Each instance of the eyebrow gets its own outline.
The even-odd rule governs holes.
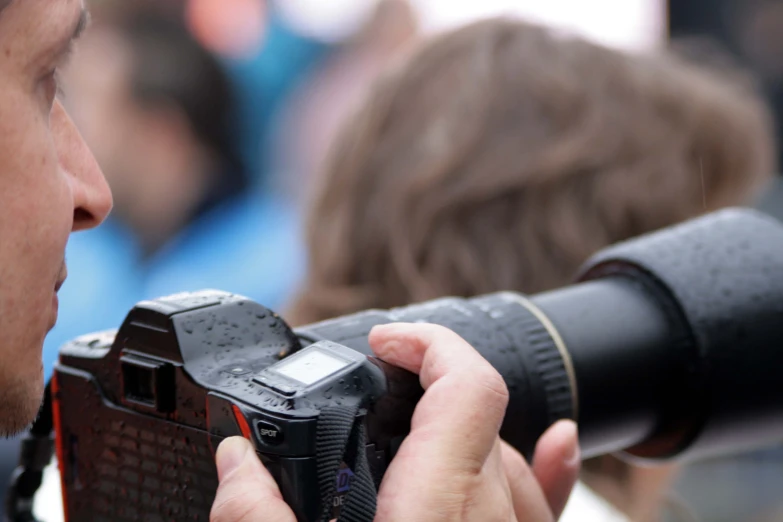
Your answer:
[[[72,28],[67,34],[67,36],[62,39],[53,46],[53,48],[57,49],[57,55],[67,58],[72,52],[75,41],[82,35],[89,25],[90,21],[90,15],[89,11],[86,7],[82,7],[79,17],[74,23]],[[9,0],[13,2],[17,0]]]
[[[71,43],[76,40],[82,35],[89,25],[91,19],[89,10],[85,7],[83,7],[80,14],[78,19],[74,25],[70,37],[66,42]]]

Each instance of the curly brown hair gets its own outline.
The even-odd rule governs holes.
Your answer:
[[[304,324],[370,308],[386,308],[449,295],[470,296],[502,290],[533,293],[568,284],[581,263],[602,247],[722,207],[748,203],[775,169],[774,135],[767,108],[744,75],[724,67],[713,70],[691,64],[668,52],[636,56],[558,34],[539,26],[507,19],[482,21],[433,39],[377,82],[369,97],[336,141],[330,160],[314,192],[308,222],[309,275],[287,316],[294,324]],[[645,497],[640,480],[660,491],[666,475],[632,474],[628,466],[608,457],[585,463],[588,482],[629,513],[647,512],[648,504],[634,511],[627,499]]]
[[[745,203],[774,169],[774,142],[767,110],[749,83],[697,68],[669,54],[630,55],[516,20],[492,19],[473,24],[427,42],[399,67],[382,77],[334,145],[329,163],[317,184],[308,219],[309,275],[288,316],[300,325],[370,307],[390,307],[447,295],[469,296],[503,289],[532,293],[564,285],[588,256],[606,245],[669,225],[719,207]]]

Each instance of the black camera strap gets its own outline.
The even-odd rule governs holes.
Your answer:
[[[377,493],[374,481],[370,470],[366,452],[366,436],[363,422],[357,419],[358,405],[329,406],[320,412],[316,429],[316,458],[324,521],[331,521],[334,498],[337,488],[337,475],[343,462],[353,471],[354,477],[341,509],[338,522],[370,522],[375,518],[377,499]]]
[[[44,400],[39,415],[22,441],[19,464],[12,475],[6,497],[5,512],[5,522],[38,522],[33,513],[35,495],[42,483],[45,469],[51,463],[55,446],[53,430],[53,422],[52,399],[48,384],[44,394]]]

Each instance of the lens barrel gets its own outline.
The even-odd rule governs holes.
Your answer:
[[[392,310],[373,310],[299,328],[296,333],[306,341],[329,339],[372,355],[366,336],[374,325],[396,322],[426,322],[447,326],[466,339],[504,376],[511,396],[501,436],[530,459],[539,436],[557,419],[572,418],[578,422],[583,457],[620,452],[637,459],[695,458],[744,450],[774,444],[783,438],[783,224],[750,209],[728,209],[610,247],[587,261],[575,285],[531,296],[505,292],[467,299],[446,298]]]

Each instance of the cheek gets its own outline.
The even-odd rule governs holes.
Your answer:
[[[0,345],[0,362],[28,380],[40,371],[41,345],[53,318],[54,285],[61,268],[64,254],[73,219],[73,197],[68,177],[58,164],[58,155],[47,120],[39,103],[24,90],[15,91],[11,85],[0,98],[0,329],[3,333],[3,341]]]
[[[62,262],[65,249],[72,226],[73,214],[72,192],[68,179],[57,163],[56,154],[49,152],[40,151],[36,156],[34,165],[24,173],[17,195],[10,204],[11,211],[16,218],[12,221],[13,230],[3,230],[9,236],[14,237],[18,250],[5,253],[17,259],[5,259],[30,278],[39,278],[48,285],[51,278],[56,276]],[[0,199],[6,199],[1,194]],[[43,289],[48,291],[48,286]]]
[[[42,177],[37,186],[40,193],[37,197],[30,198],[34,221],[41,224],[39,232],[42,236],[47,236],[52,248],[56,252],[64,249],[73,226],[73,195],[70,183],[67,175],[59,163],[56,155],[42,155],[40,159],[40,173]],[[33,198],[36,202],[32,203]]]
[[[14,111],[7,107],[0,107],[0,116],[7,116],[6,125],[0,123],[0,224],[4,244],[10,241],[17,243],[14,248],[22,248],[32,255],[46,255],[63,249],[72,226],[73,208],[71,187],[67,176],[59,164],[56,144],[49,129],[49,123],[36,104],[18,104]]]

